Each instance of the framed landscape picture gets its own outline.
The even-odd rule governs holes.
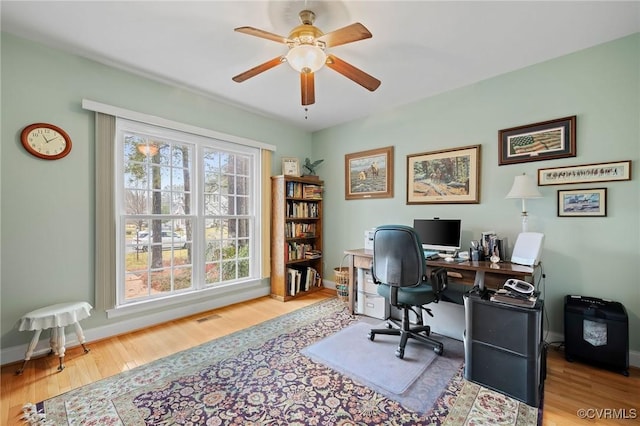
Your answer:
[[[407,204],[479,203],[480,197],[480,145],[462,147],[416,154],[407,156]]]
[[[521,126],[500,130],[498,135],[499,151],[499,165],[503,165],[535,161],[572,157],[576,156],[576,116],[571,116],[558,119]]]
[[[595,188],[593,189],[563,190],[558,190],[558,216],[563,217],[575,217],[580,216],[595,217],[607,216],[607,188]]]
[[[383,148],[353,153],[345,155],[345,199],[393,198],[393,146]]]

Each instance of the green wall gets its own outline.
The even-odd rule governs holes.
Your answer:
[[[2,32],[1,47],[2,110],[1,123],[1,231],[1,314],[2,349],[27,342],[32,334],[17,332],[16,323],[25,313],[43,306],[73,300],[94,302],[94,113],[80,108],[83,98],[277,146],[273,161],[272,174],[280,173],[280,156],[307,157],[311,151],[311,135],[294,127],[231,107],[188,91],[157,82],[6,34]],[[41,121],[55,124],[66,130],[73,139],[73,148],[69,156],[57,161],[44,161],[31,156],[22,148],[19,138],[20,132],[26,125]],[[105,313],[93,311],[92,317],[82,322],[89,338],[92,328],[112,326],[122,319],[107,320]],[[127,317],[129,323],[135,323],[135,318]]]
[[[332,249],[326,256],[325,275],[341,263],[343,250],[363,247],[363,230],[387,223],[411,224],[414,218],[461,218],[463,222],[463,247],[469,247],[470,240],[479,238],[482,231],[491,230],[508,239],[511,247],[521,227],[521,200],[505,199],[516,175],[523,173],[536,177],[538,168],[555,167],[632,159],[633,181],[538,187],[544,198],[528,201],[529,230],[545,233],[543,264],[546,280],[547,327],[553,332],[563,333],[563,296],[569,293],[617,300],[625,305],[629,316],[631,350],[640,351],[640,191],[638,183],[638,166],[640,142],[640,35],[636,34],[616,41],[503,75],[380,114],[315,133],[313,138],[314,158],[325,158],[319,173],[325,181],[325,247]],[[406,205],[406,155],[474,144],[481,144],[481,203],[467,205]],[[498,130],[562,117],[577,115],[577,157],[498,166]],[[386,199],[344,200],[344,155],[350,153],[394,145],[395,155],[394,197]],[[557,218],[557,189],[608,187],[608,215],[603,218]]]
[[[493,230],[513,243],[520,228],[520,200],[505,199],[515,175],[525,172],[535,176],[538,168],[633,159],[633,181],[623,182],[539,187],[545,198],[528,202],[530,230],[546,233],[543,262],[546,279],[548,329],[562,334],[562,299],[565,294],[581,294],[623,301],[629,313],[631,349],[640,352],[640,192],[636,177],[640,142],[640,35],[636,35],[465,87],[381,114],[310,134],[282,123],[224,105],[209,98],[137,76],[3,33],[1,43],[2,114],[0,175],[1,193],[1,304],[2,348],[27,343],[31,336],[14,329],[17,319],[31,309],[71,299],[93,301],[94,248],[94,159],[93,114],[80,108],[84,98],[278,146],[271,170],[279,174],[281,155],[325,160],[317,171],[325,181],[325,278],[332,279],[333,267],[340,265],[344,249],[362,247],[364,230],[383,223],[411,223],[417,217],[460,217],[463,221],[465,247],[484,230]],[[480,205],[406,205],[406,155],[474,144],[482,144]],[[497,130],[570,115],[577,115],[577,158],[497,166]],[[373,200],[344,200],[344,154],[387,146],[395,146],[394,198]],[[39,121],[53,122],[67,130],[74,142],[72,153],[62,161],[40,161],[26,154],[19,143],[19,132],[25,125]],[[557,218],[556,189],[608,187],[608,215],[604,218]],[[104,313],[96,312],[82,324],[89,332],[112,325],[119,320],[107,320]]]

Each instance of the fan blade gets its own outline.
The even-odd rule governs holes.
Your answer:
[[[329,53],[326,63],[328,67],[334,70],[358,84],[371,91],[375,91],[380,85],[381,81],[375,78],[361,70]]]
[[[328,33],[317,38],[317,40],[325,43],[327,47],[333,47],[357,41],[373,37],[366,27],[359,23],[355,23],[350,25]]]
[[[306,73],[304,72],[300,72],[301,93],[302,105],[304,106],[314,104],[315,102],[314,74],[313,72]]]
[[[250,69],[233,77],[232,80],[239,83],[244,81],[259,74],[272,68],[283,63],[286,57],[282,56],[279,56],[264,63]]]
[[[235,31],[262,38],[277,42],[283,43],[285,44],[292,41],[285,37],[269,32],[252,27],[246,26],[240,27],[234,29]]]

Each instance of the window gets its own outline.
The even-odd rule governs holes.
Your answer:
[[[202,291],[224,286],[237,285],[259,276],[260,256],[258,249],[260,232],[257,216],[259,207],[259,149],[180,131],[122,119],[116,119],[116,192],[115,197],[116,241],[116,306],[122,306]]]

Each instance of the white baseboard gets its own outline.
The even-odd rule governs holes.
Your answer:
[[[219,295],[215,298],[205,300],[201,302],[162,311],[148,315],[120,321],[116,323],[84,330],[86,344],[90,349],[90,342],[103,339],[148,327],[199,313],[265,296],[270,294],[269,286],[261,285],[249,287],[240,292],[230,292]],[[0,356],[3,365],[24,360],[27,345],[20,345],[1,349]],[[49,332],[43,332],[44,337],[39,340],[32,358],[46,354],[50,351],[49,344]],[[67,327],[65,331],[66,341],[66,349],[80,344],[77,339],[72,327]]]

